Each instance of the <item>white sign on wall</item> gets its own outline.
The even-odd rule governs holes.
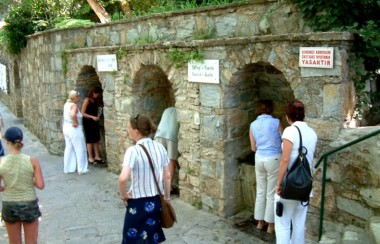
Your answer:
[[[189,61],[188,64],[188,81],[194,82],[211,83],[219,83],[219,60],[205,60],[200,62],[198,61]]]
[[[117,71],[117,61],[116,54],[111,54],[109,55],[97,55],[97,64],[98,72]]]
[[[2,64],[0,64],[0,88],[3,92],[7,93],[7,79],[6,66]]]
[[[332,47],[300,47],[299,58],[299,66],[302,67],[325,68],[333,68],[333,51],[334,51]]]

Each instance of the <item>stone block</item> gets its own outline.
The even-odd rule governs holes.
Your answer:
[[[362,189],[360,190],[360,194],[368,205],[374,208],[380,209],[380,189],[378,188],[369,188],[367,189]]]
[[[202,106],[215,108],[219,108],[221,107],[222,93],[221,87],[217,85],[207,84],[200,84],[200,99]]]
[[[364,206],[358,202],[345,198],[338,196],[337,199],[337,208],[342,211],[346,212],[361,219],[366,220],[370,217],[373,216],[373,212],[372,209],[368,208],[369,207]]]
[[[227,135],[226,126],[226,125],[223,119],[223,116],[204,116],[203,119],[203,125],[201,128],[201,136],[202,138],[206,138],[212,140],[221,140],[225,139]]]

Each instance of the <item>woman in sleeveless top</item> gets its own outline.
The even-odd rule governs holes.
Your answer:
[[[45,184],[40,165],[37,159],[34,157],[26,155],[21,152],[23,145],[23,132],[17,127],[10,127],[4,134],[5,144],[8,148],[9,154],[2,158],[0,164],[0,192],[3,192],[2,201],[2,210],[1,217],[5,224],[9,239],[9,243],[22,243],[22,228],[24,233],[24,238],[26,243],[37,243],[38,235],[38,228],[39,224],[38,219],[41,215],[39,208],[38,201],[35,188],[43,190]],[[3,180],[3,186],[1,183]]]
[[[79,102],[80,98],[79,92],[72,90],[69,94],[67,101],[64,106],[64,110],[63,115],[64,119],[63,128],[63,132],[65,140],[64,163],[64,173],[72,173],[76,171],[80,174],[84,174],[88,172],[88,162],[85,141],[83,132],[82,119],[82,115],[79,110],[77,104]]]
[[[100,133],[99,120],[101,115],[102,101],[102,94],[103,90],[99,87],[94,87],[89,90],[88,96],[84,100],[81,111],[83,115],[83,123],[89,162],[91,164],[105,165],[105,162],[100,158],[99,149]]]

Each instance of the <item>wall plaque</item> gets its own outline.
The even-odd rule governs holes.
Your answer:
[[[333,53],[334,49],[331,47],[300,47],[299,58],[299,67],[304,67],[323,68],[333,68]]]
[[[117,61],[116,54],[111,54],[109,55],[97,55],[97,64],[98,72],[117,71]]]
[[[219,60],[205,60],[200,62],[198,61],[189,61],[188,64],[188,81],[192,82],[211,83],[219,83]]]

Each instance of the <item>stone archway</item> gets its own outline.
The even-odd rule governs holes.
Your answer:
[[[235,207],[235,212],[244,209],[252,210],[254,208],[256,192],[255,170],[250,157],[252,157],[248,132],[249,132],[250,123],[256,119],[256,103],[261,99],[269,99],[273,100],[275,108],[273,116],[280,118],[285,127],[287,126],[285,117],[284,108],[285,104],[290,100],[294,100],[294,95],[290,86],[283,73],[270,64],[263,62],[258,62],[246,65],[241,69],[234,73],[231,79],[231,83],[234,84],[235,88],[240,87],[235,94],[238,98],[237,108],[238,108],[231,121],[236,121],[229,127],[233,127],[236,133],[232,134],[234,147],[239,149],[235,159],[239,162],[238,169],[238,181],[240,185],[235,185],[236,189],[240,189],[241,192],[237,191],[234,195],[234,203],[231,204]],[[227,192],[233,192],[233,184],[231,189],[227,189]]]
[[[80,92],[81,98],[81,102],[82,102],[87,95],[88,92],[91,87],[96,86],[102,87],[99,77],[94,67],[85,65],[81,69],[76,80],[76,89]],[[104,114],[103,113],[99,121],[100,127],[100,155],[105,161],[107,158],[105,138],[105,137]],[[78,105],[81,109],[82,105],[82,104],[78,104]]]
[[[154,122],[158,125],[161,119],[164,110],[169,107],[175,107],[175,103],[174,90],[167,76],[161,68],[155,65],[142,65],[140,69],[136,73],[134,79],[132,91],[133,96],[132,103],[132,114],[142,113],[147,114],[151,117]],[[177,171],[174,176],[173,182],[174,186],[179,184],[178,173],[178,166]]]
[[[132,105],[132,114],[140,113],[144,113],[149,115],[157,125],[159,123],[162,113],[167,107],[175,106],[174,92],[170,82],[167,76],[161,68],[155,65],[146,65],[142,64],[141,68],[137,71],[134,78],[134,82],[132,86],[132,91],[133,97],[131,107]]]

